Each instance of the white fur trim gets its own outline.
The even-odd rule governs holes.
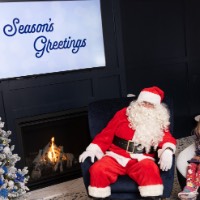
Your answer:
[[[169,147],[173,149],[173,154],[174,154],[176,150],[176,146],[172,143],[169,142],[165,143],[162,147],[162,149],[159,149],[158,152],[158,158],[160,158],[162,154],[165,150],[165,149]]]
[[[127,163],[132,159],[128,158],[127,158],[123,156],[122,156],[111,151],[107,151],[106,154],[106,155],[111,157],[115,159],[118,163],[124,167],[128,164]]]
[[[110,186],[104,187],[106,188],[101,188],[90,186],[88,188],[89,195],[93,197],[99,198],[103,198],[107,197],[111,195],[111,190]]]
[[[142,155],[144,154],[130,154],[130,157],[133,159],[138,159],[136,160],[140,161],[144,159],[148,159],[155,160],[153,157]]]
[[[155,94],[151,92],[145,91],[141,91],[137,99],[138,102],[146,101],[153,104],[160,104],[161,100],[161,97],[157,94]]]
[[[140,186],[138,187],[140,192],[140,194],[142,197],[153,196],[159,196],[163,194],[163,185],[159,184],[160,185],[154,185],[144,186]]]
[[[186,176],[186,174],[188,163],[187,161],[191,159],[194,155],[195,157],[195,143],[193,143],[182,151],[180,153],[177,158],[177,169],[185,178]]]

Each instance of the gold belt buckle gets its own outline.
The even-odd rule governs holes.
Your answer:
[[[126,150],[127,153],[134,153],[135,147],[133,144],[133,151],[129,151],[129,149],[128,151],[130,143],[134,141],[131,140],[128,140],[128,142]]]

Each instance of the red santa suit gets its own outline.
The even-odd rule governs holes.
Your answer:
[[[154,157],[156,156],[156,151],[148,153],[131,153],[113,143],[114,138],[117,137],[129,141],[134,141],[134,137],[136,133],[136,130],[130,126],[130,122],[127,115],[127,108],[123,108],[122,110],[118,111],[105,128],[98,134],[96,136],[92,142],[87,148],[86,151],[95,152],[96,156],[98,153],[100,159],[91,166],[90,171],[90,185],[88,189],[90,195],[94,197],[99,197],[103,198],[111,195],[110,184],[114,183],[119,175],[123,175],[127,174],[139,185],[139,189],[141,196],[157,196],[162,195],[163,191],[163,185],[158,166],[154,161]],[[163,130],[162,140],[157,144],[156,148],[160,149],[158,153],[159,157],[165,149],[169,147],[175,152],[176,145],[176,141],[168,129]]]

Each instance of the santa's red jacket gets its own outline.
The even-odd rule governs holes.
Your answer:
[[[95,148],[98,146],[102,152],[102,155],[106,153],[106,151],[110,151],[116,154],[129,159],[134,158],[132,155],[125,150],[113,144],[113,139],[115,135],[126,140],[132,140],[135,132],[132,128],[129,127],[129,123],[130,123],[127,118],[126,111],[127,108],[122,108],[124,109],[119,110],[115,115],[109,122],[107,126],[98,134],[96,136],[92,142],[88,147],[89,148],[86,149],[95,151],[99,149]],[[171,134],[169,130],[165,131],[164,132],[163,140],[158,144],[158,155],[158,158],[166,148],[169,147],[175,152],[176,146],[176,140]],[[142,156],[148,156],[149,158],[153,158],[155,157],[155,153],[151,154],[139,154]]]

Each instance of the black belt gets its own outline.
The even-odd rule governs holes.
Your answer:
[[[143,147],[139,144],[140,145],[135,145],[133,141],[129,140],[127,140],[120,138],[116,136],[114,136],[113,144],[125,150],[129,153],[146,153],[145,150],[145,148],[141,148]],[[153,147],[153,145],[148,153],[151,154],[153,154],[155,151]]]

